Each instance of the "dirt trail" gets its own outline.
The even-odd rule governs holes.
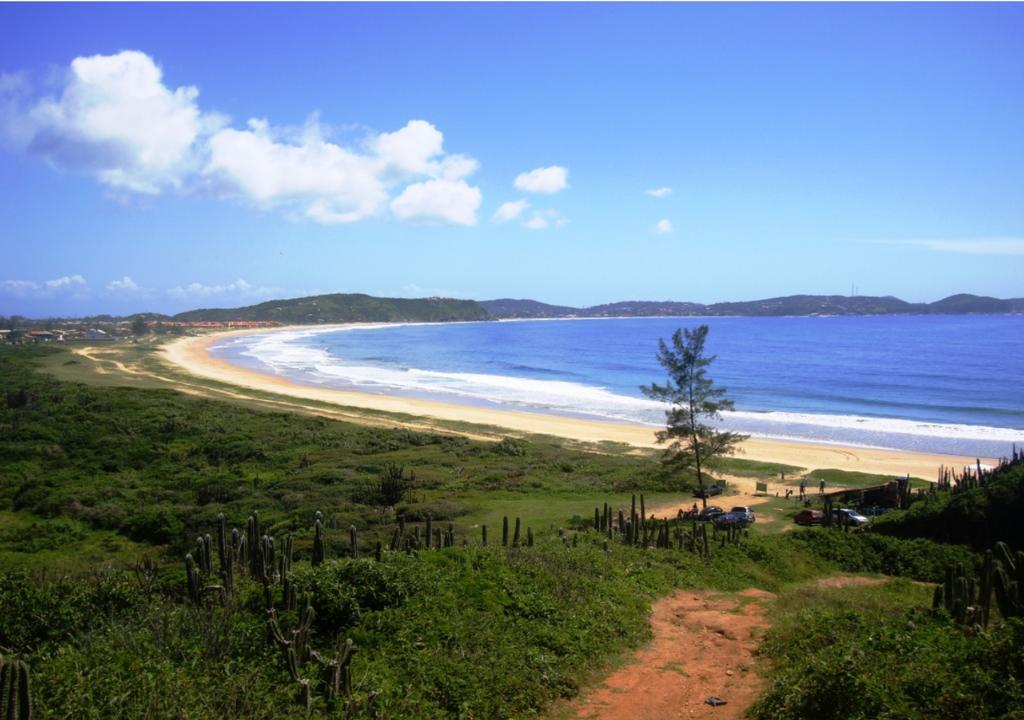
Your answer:
[[[682,591],[654,603],[651,620],[654,638],[650,644],[637,652],[632,663],[609,676],[602,685],[582,697],[574,706],[574,717],[605,720],[635,720],[639,718],[702,718],[739,719],[761,691],[763,682],[753,669],[753,652],[768,623],[764,603],[775,595],[761,590],[751,589],[735,594]],[[703,702],[712,695],[725,700],[727,704],[714,707]]]

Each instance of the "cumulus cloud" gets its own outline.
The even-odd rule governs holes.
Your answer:
[[[994,238],[990,239],[964,240],[917,240],[903,241],[903,244],[913,245],[937,252],[944,252],[964,254],[995,255],[1024,255],[1024,238]]]
[[[654,228],[655,233],[660,234],[671,234],[673,231],[673,226],[670,220],[666,219],[660,219],[656,224]]]
[[[22,296],[34,293],[36,291],[40,290],[41,286],[37,283],[33,281],[15,280],[5,280],[0,282],[0,289],[6,294],[18,296]]]
[[[58,167],[92,174],[109,187],[154,195],[169,186],[180,186],[185,174],[196,164],[195,143],[203,129],[221,122],[219,116],[202,114],[197,105],[198,90],[190,85],[172,89],[163,84],[161,70],[149,56],[137,51],[126,51],[114,55],[78,57],[71,62],[61,94],[56,97],[44,97],[27,108],[18,125],[21,140],[29,152],[43,157]]]
[[[85,279],[82,275],[77,274],[65,276],[40,282],[27,280],[8,280],[0,281],[0,291],[5,293],[22,297],[27,296],[48,296],[74,289],[82,289],[87,284]]]
[[[546,229],[552,226],[563,226],[567,224],[568,220],[555,210],[550,209],[544,210],[536,210],[531,216],[523,225],[525,228],[532,230],[541,230]]]
[[[297,203],[306,216],[324,224],[352,222],[374,214],[386,201],[388,196],[384,183],[378,176],[378,168],[372,159],[320,139],[317,133],[308,133],[296,143],[276,136],[265,120],[250,120],[247,130],[223,129],[210,139],[210,157],[204,173],[220,182],[228,190],[256,203],[266,206]]]
[[[646,190],[646,194],[659,199],[662,199],[672,194],[673,190],[669,187],[660,187]]]
[[[480,192],[463,181],[478,168],[478,162],[468,155],[445,153],[443,132],[427,121],[417,119],[392,132],[372,133],[351,147],[332,142],[316,117],[299,130],[272,126],[266,119],[251,119],[244,127],[230,127],[227,117],[198,107],[199,90],[193,86],[171,87],[164,83],[162,70],[151,57],[137,50],[73,59],[58,95],[33,99],[23,74],[0,75],[0,120],[5,138],[28,152],[42,157],[58,168],[91,174],[104,184],[121,191],[155,195],[168,190],[204,191],[241,200],[264,209],[278,209],[325,224],[354,222],[385,211],[393,196],[398,219],[417,219],[428,215],[436,220],[475,225],[477,201],[470,221],[465,211]],[[415,212],[409,211],[413,198],[416,202]],[[437,207],[425,207],[433,199]]]
[[[174,287],[167,291],[170,296],[183,300],[231,296],[249,298],[264,297],[282,292],[280,288],[255,286],[243,279],[239,279],[233,282],[222,285],[208,285],[196,282],[183,286]]]
[[[514,186],[521,191],[534,193],[549,194],[557,193],[567,187],[568,170],[564,167],[557,166],[539,168],[519,174],[515,179]]]
[[[114,291],[134,291],[138,289],[138,286],[130,276],[125,276],[122,278],[113,280],[106,285],[107,290]]]
[[[48,280],[45,283],[46,288],[51,289],[57,289],[75,286],[85,285],[85,280],[82,275],[77,274],[72,276],[63,276],[59,278]]]
[[[506,202],[501,205],[494,214],[492,220],[495,222],[506,222],[520,217],[524,211],[528,208],[529,204],[527,200],[519,200]]]
[[[462,180],[435,179],[410,185],[396,198],[390,204],[391,210],[400,220],[437,221],[470,226],[477,224],[476,213],[482,201],[482,195],[478,188],[472,187]]]

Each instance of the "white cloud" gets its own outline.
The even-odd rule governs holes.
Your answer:
[[[478,188],[469,186],[464,180],[455,180],[436,179],[409,185],[401,194],[390,203],[391,210],[400,220],[416,220],[437,221],[470,226],[477,224],[476,213],[482,201],[482,195]]]
[[[539,168],[519,174],[515,179],[514,186],[518,189],[525,192],[549,194],[557,193],[567,187],[568,170],[560,166],[551,166]]]
[[[501,205],[494,214],[492,220],[495,222],[506,222],[517,218],[528,208],[529,204],[527,200],[520,200],[506,202]]]
[[[379,168],[373,159],[321,140],[315,133],[308,133],[295,145],[277,137],[264,120],[250,120],[248,130],[223,129],[210,139],[210,159],[203,173],[222,183],[231,191],[262,206],[296,204],[307,217],[325,224],[352,222],[377,213],[389,197],[383,182],[377,175]]]
[[[647,195],[660,199],[667,197],[672,194],[673,190],[669,187],[658,187],[660,188],[649,189],[645,191]]]
[[[106,286],[106,288],[111,291],[134,291],[138,289],[138,285],[133,280],[130,276],[125,276],[121,279],[116,279],[110,282]]]
[[[251,119],[244,128],[230,127],[224,115],[200,110],[197,88],[189,86],[174,88],[164,84],[161,68],[145,52],[125,51],[116,54],[74,58],[66,72],[59,95],[33,99],[24,74],[0,75],[0,130],[9,141],[63,169],[89,173],[106,185],[121,191],[155,195],[170,189],[185,192],[200,190],[243,200],[264,209],[278,209],[325,224],[356,222],[384,211],[394,195],[398,208],[408,208],[409,194],[417,199],[416,213],[395,212],[400,219],[426,217],[463,224],[476,224],[464,211],[481,192],[461,182],[478,169],[479,163],[469,155],[445,153],[443,132],[425,120],[412,120],[394,132],[373,133],[348,148],[331,140],[315,115],[302,129],[273,127],[267,120]]]
[[[67,287],[85,285],[85,279],[80,275],[77,274],[72,276],[66,276],[46,281],[45,285],[47,288],[52,290]]]
[[[567,224],[569,221],[554,209],[536,210],[530,218],[522,225],[531,230],[541,230],[546,229],[552,225],[560,227]]]
[[[666,219],[660,219],[654,228],[654,232],[658,234],[669,234],[673,232],[673,226],[670,220]]]
[[[32,295],[37,296],[50,296],[59,292],[64,292],[76,288],[82,288],[87,284],[83,276],[77,275],[65,276],[41,282],[21,280],[8,280],[0,281],[0,291],[21,297]]]
[[[243,279],[239,279],[233,282],[223,285],[207,285],[195,282],[188,285],[172,288],[166,292],[173,297],[183,300],[230,296],[242,298],[252,298],[265,297],[283,292],[280,288],[266,287],[257,287]]]
[[[194,144],[204,127],[222,122],[216,115],[202,116],[196,103],[198,89],[188,86],[172,89],[163,84],[161,70],[148,55],[136,51],[125,51],[114,55],[79,57],[71,61],[60,97],[45,97],[27,109],[21,119],[20,130],[28,151],[42,156],[58,167],[91,173],[107,186],[154,195],[167,186],[178,186],[195,161]]]
[[[6,294],[14,295],[19,297],[32,294],[41,289],[41,286],[37,283],[32,281],[14,280],[5,280],[0,282],[0,290]]]
[[[1024,238],[993,238],[991,239],[965,240],[915,240],[903,241],[903,243],[924,248],[932,251],[967,254],[994,255],[1024,255]]]

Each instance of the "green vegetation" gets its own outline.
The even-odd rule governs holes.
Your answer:
[[[778,622],[765,644],[770,687],[755,710],[756,717],[1010,717],[1022,707],[1022,626],[1003,612],[981,633],[955,624],[946,610],[931,610],[933,589],[900,581],[877,588],[817,589],[815,579],[838,571],[884,573],[941,583],[950,563],[972,574],[985,564],[965,546],[823,528],[780,533],[793,502],[769,500],[777,520],[743,533],[716,534],[710,527],[639,520],[651,506],[679,499],[653,453],[573,447],[551,438],[509,438],[491,443],[443,433],[367,426],[259,409],[257,401],[212,401],[147,387],[115,387],[115,372],[93,378],[64,351],[26,347],[0,350],[0,650],[7,661],[30,668],[35,718],[284,718],[309,717],[468,718],[533,716],[558,697],[571,697],[610,661],[647,638],[646,610],[654,599],[678,587],[732,592],[753,586],[780,593]],[[796,469],[729,458],[730,471],[769,477]],[[61,376],[105,382],[83,386],[36,371],[39,363]],[[259,528],[246,524],[251,512],[259,511]],[[502,519],[508,516],[508,543],[502,544]],[[629,518],[618,533],[618,508]]]
[[[671,348],[661,339],[657,358],[668,374],[668,381],[663,385],[653,383],[640,389],[650,398],[670,404],[666,413],[666,429],[656,433],[658,444],[667,444],[662,462],[669,472],[693,472],[705,509],[707,505],[704,479],[708,461],[731,455],[747,436],[719,429],[715,422],[721,418],[721,412],[732,410],[735,404],[726,397],[726,389],[714,386],[713,380],[707,376],[707,369],[715,358],[704,356],[704,346],[709,329],[707,325],[700,325],[694,329],[677,329],[671,339]]]
[[[894,581],[879,587],[805,587],[785,595],[778,603],[774,624],[760,648],[773,665],[769,687],[753,708],[752,716],[759,720],[794,720],[812,718],[823,720],[928,720],[939,717],[974,718],[1018,718],[1024,707],[1024,622],[1013,620],[994,631],[972,634],[953,624],[945,613],[928,610],[930,589],[915,586],[906,581]]]
[[[251,306],[229,309],[199,309],[177,314],[173,319],[184,321],[272,321],[287,324],[313,324],[355,322],[441,322],[491,319],[489,313],[476,301],[444,298],[380,298],[362,294],[330,294],[325,295],[270,301]]]
[[[980,552],[991,547],[998,541],[1004,541],[1016,549],[1024,547],[1024,464],[1018,463],[994,470],[983,483],[964,483],[963,487],[929,494],[922,500],[914,503],[906,510],[889,514],[877,521],[874,528],[877,532],[898,537],[923,537],[946,543],[967,544]]]

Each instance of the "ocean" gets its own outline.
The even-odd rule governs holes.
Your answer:
[[[745,317],[584,319],[388,325],[300,329],[238,336],[217,341],[210,350],[214,356],[239,365],[311,385],[656,426],[663,423],[665,407],[644,397],[638,386],[666,378],[656,359],[658,338],[668,339],[677,328],[710,325],[706,351],[717,356],[708,373],[718,386],[726,387],[737,408],[723,417],[724,426],[760,437],[990,457],[1008,455],[1013,443],[1024,446],[1024,316],[859,316],[855,317]]]

